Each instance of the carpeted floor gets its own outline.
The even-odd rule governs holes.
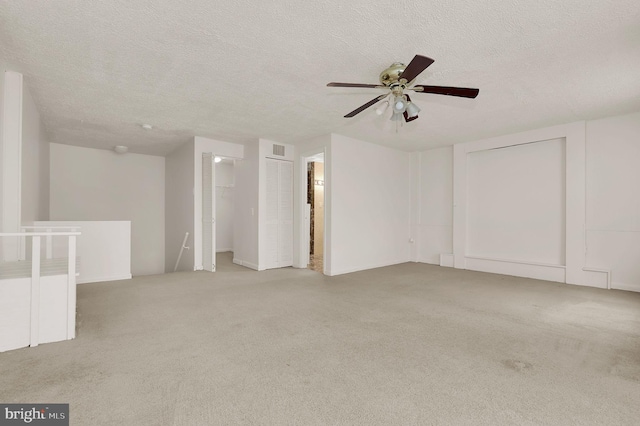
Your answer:
[[[216,425],[220,424],[375,425],[631,425],[640,424],[640,294],[588,288],[410,263],[329,278],[307,269],[285,269],[257,272],[233,265],[227,255],[219,256],[217,273],[196,272],[139,277],[125,281],[81,285],[78,289],[78,334],[76,340],[0,353],[0,402],[70,402],[71,425]]]

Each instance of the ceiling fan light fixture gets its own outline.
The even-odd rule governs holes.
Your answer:
[[[401,114],[406,110],[407,106],[407,102],[404,98],[403,96],[397,96],[394,98],[393,105],[393,110],[394,114]]]
[[[409,102],[406,108],[406,112],[407,112],[409,118],[416,117],[421,110],[415,103],[411,102]]]
[[[382,115],[387,109],[389,105],[389,101],[384,101],[376,110],[376,114],[378,115]]]
[[[401,121],[403,117],[402,113],[398,113],[394,112],[391,117],[390,120],[393,121]]]

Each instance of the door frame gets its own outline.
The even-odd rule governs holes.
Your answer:
[[[330,219],[330,171],[328,165],[328,157],[326,147],[323,147],[302,153],[299,158],[299,180],[300,188],[297,205],[300,219],[299,223],[298,242],[299,248],[297,268],[308,268],[309,252],[308,244],[309,240],[309,229],[306,228],[306,222],[305,218],[308,180],[307,175],[307,165],[312,157],[322,154],[324,159],[324,193],[323,191],[324,203],[323,234],[323,274],[330,275],[329,270],[328,263],[330,247],[329,235]]]
[[[215,161],[216,155],[209,152],[204,152],[202,155],[202,171],[201,175],[202,183],[202,201],[201,206],[202,216],[201,220],[202,224],[201,228],[202,234],[202,258],[203,270],[215,273],[217,260],[216,255],[216,182],[216,163]],[[211,168],[210,194],[211,198],[210,202],[211,214],[211,248],[210,246],[212,260],[211,258],[212,265],[205,264],[205,245],[207,242],[207,238],[205,238],[207,231],[205,224],[207,220],[204,213],[206,198],[205,194],[207,189],[205,183],[205,162],[210,162]]]

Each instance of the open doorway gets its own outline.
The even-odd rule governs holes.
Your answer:
[[[227,157],[217,156],[218,160],[215,166],[215,190],[216,232],[215,236],[216,240],[216,263],[218,271],[223,271],[234,267],[232,261],[233,257],[234,243],[234,221],[235,183],[234,172],[235,160]]]
[[[324,153],[320,153],[306,158],[307,170],[307,193],[306,220],[307,224],[306,228],[309,243],[308,248],[309,259],[308,268],[324,274],[324,255],[325,251],[324,246],[325,216],[324,175]]]
[[[215,272],[221,266],[229,265],[233,256],[233,220],[235,179],[234,174],[234,159],[221,156],[210,153],[203,153],[203,162],[202,175],[203,179],[202,188],[202,251],[203,268],[206,271]]]

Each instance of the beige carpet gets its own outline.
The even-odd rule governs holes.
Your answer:
[[[283,269],[257,273],[233,264],[223,255],[217,273],[196,272],[140,277],[125,281],[81,285],[78,289],[79,336],[73,341],[49,344],[0,354],[0,402],[70,402],[71,425],[359,424],[364,425],[632,425],[640,424],[640,294],[588,288],[417,264],[405,264],[330,278],[306,269]]]

